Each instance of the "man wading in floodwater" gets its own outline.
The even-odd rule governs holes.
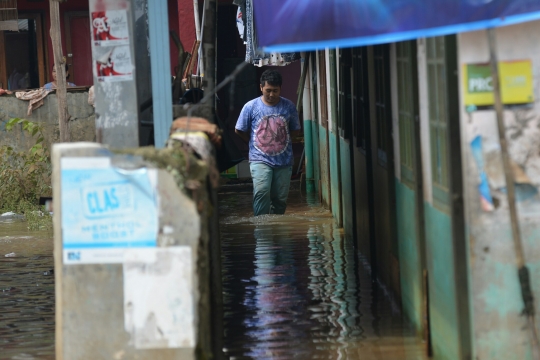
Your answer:
[[[262,96],[247,103],[242,110],[237,123],[235,131],[242,139],[249,143],[249,160],[254,189],[253,208],[255,216],[272,213],[277,214],[285,214],[286,206],[292,172],[293,158],[291,135],[297,136],[301,128],[297,111],[295,106],[290,100],[280,97],[282,78],[279,72],[272,70],[266,70],[262,75],[260,80]]]

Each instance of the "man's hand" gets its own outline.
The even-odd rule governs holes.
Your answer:
[[[247,143],[249,143],[250,137],[249,133],[236,129],[235,128],[235,133]]]

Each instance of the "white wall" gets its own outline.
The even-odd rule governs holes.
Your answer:
[[[465,110],[464,93],[463,64],[488,62],[489,55],[486,31],[476,31],[458,35],[460,75],[460,95],[462,145],[466,214],[468,233],[472,314],[475,359],[531,359],[530,335],[525,317],[521,315],[523,307],[519,286],[514,248],[510,228],[508,208],[505,193],[499,188],[505,186],[504,178],[500,176],[502,165],[495,114],[494,110],[482,110],[469,113]],[[511,159],[517,164],[516,170],[520,179],[515,182],[533,189],[540,186],[540,82],[540,43],[537,38],[540,33],[540,20],[523,24],[496,29],[499,61],[523,60],[528,59],[532,60],[535,102],[520,108],[506,108],[504,114]],[[540,197],[536,196],[518,202],[518,212],[526,260],[529,266],[536,309],[540,308]],[[478,187],[480,183],[480,169],[471,150],[471,140],[480,135],[483,145],[480,152],[483,158],[492,196],[497,199],[492,210],[481,203]],[[528,122],[518,123],[519,118],[529,118]]]

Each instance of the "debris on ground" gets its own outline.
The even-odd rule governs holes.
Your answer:
[[[45,276],[49,276],[54,275],[54,269],[50,269],[52,270],[44,271],[43,274]]]
[[[12,253],[9,253],[4,256],[6,257],[16,257],[16,255],[13,251]]]

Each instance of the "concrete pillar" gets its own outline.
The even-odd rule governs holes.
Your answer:
[[[96,135],[99,142],[119,148],[135,147],[139,145],[139,101],[138,103],[135,51],[136,39],[134,35],[134,0],[123,0],[119,1],[107,0],[89,0],[89,8],[91,25],[92,56],[94,76],[96,115]]]
[[[201,196],[196,205],[178,186],[172,175],[133,155],[114,155],[103,146],[93,143],[55,144],[52,155],[53,177],[56,302],[56,360],[101,359],[128,359],[155,360],[211,358],[210,325],[209,256],[206,250],[209,242],[207,216],[201,216]]]

